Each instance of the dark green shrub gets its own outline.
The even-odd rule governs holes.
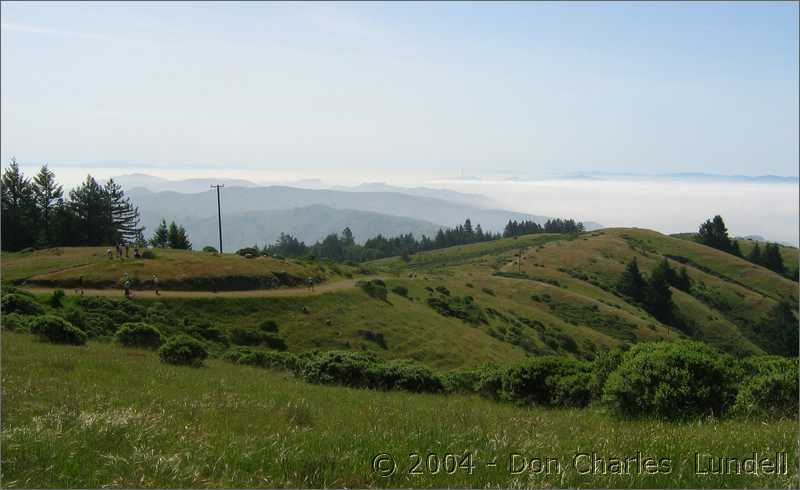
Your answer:
[[[383,333],[370,330],[361,329],[357,331],[358,335],[367,340],[373,342],[383,349],[388,349],[387,344]]]
[[[743,360],[741,364],[743,379],[740,384],[733,410],[736,413],[752,415],[797,416],[798,410],[798,366],[797,359],[774,356],[753,356]]]
[[[60,317],[52,315],[45,315],[34,318],[30,323],[30,330],[43,340],[59,344],[84,345],[87,341],[87,335],[81,330]]]
[[[394,360],[383,363],[375,363],[370,370],[370,388],[389,390],[399,389],[414,392],[425,392],[434,393],[443,391],[443,385],[441,379],[427,367],[413,361],[405,360]]]
[[[299,369],[300,363],[298,356],[285,352],[261,351],[254,351],[244,348],[228,350],[223,356],[223,360],[237,364],[247,365],[271,369],[277,369],[295,371]]]
[[[230,342],[228,338],[222,330],[208,323],[202,323],[204,324],[190,326],[187,330],[190,335],[208,341],[228,346]]]
[[[403,286],[396,286],[392,288],[392,292],[393,292],[398,295],[404,297],[408,298],[408,288],[407,288]]]
[[[144,259],[155,259],[157,256],[155,252],[153,250],[149,249],[145,249],[145,250],[141,252],[141,257]]]
[[[2,327],[4,330],[13,331],[23,332],[28,330],[29,326],[29,318],[25,316],[21,315],[17,313],[2,314]]]
[[[84,319],[84,326],[82,328],[90,337],[98,337],[115,333],[118,323],[108,316],[99,312],[92,311],[80,316]]]
[[[616,370],[622,361],[625,350],[621,348],[615,348],[608,351],[598,353],[592,364],[592,378],[591,382],[592,398],[599,399],[602,397],[603,389],[608,378],[611,373]]]
[[[276,350],[283,351],[287,350],[287,346],[285,340],[277,334],[271,333],[262,333],[262,345],[266,345],[268,347]]]
[[[207,358],[208,354],[201,342],[187,335],[182,334],[171,338],[159,348],[159,355],[162,361],[169,364],[199,366]]]
[[[211,246],[207,246],[203,247],[202,251],[208,253],[218,253],[218,251],[215,247]]]
[[[636,416],[651,415],[663,418],[680,418],[707,414],[722,415],[732,404],[736,394],[736,378],[737,372],[733,358],[717,351],[704,343],[687,341],[638,344],[625,354],[618,368],[608,377],[603,392],[603,400],[624,415]]]
[[[360,281],[358,284],[370,297],[384,301],[387,301],[388,293],[385,284],[382,280],[376,279],[377,280],[364,281]]]
[[[439,297],[431,297],[427,299],[427,304],[441,315],[445,316],[458,318],[468,323],[475,325],[488,323],[485,313],[474,301],[471,296],[459,297],[445,296]]]
[[[162,339],[161,332],[154,326],[144,323],[126,323],[122,325],[116,333],[115,338],[118,343],[127,347],[158,348],[162,343]]]
[[[372,354],[368,353],[341,351],[330,351],[309,357],[304,362],[299,375],[307,382],[318,384],[334,384],[357,387],[369,387],[370,383],[369,370],[377,362],[377,358]]]
[[[27,315],[40,315],[44,313],[44,308],[32,298],[26,295],[14,293],[4,295],[0,301],[0,308],[4,314],[11,313],[17,313]]]
[[[438,286],[434,289],[438,292],[443,295],[448,296],[451,294],[449,290],[449,289],[444,286]]]
[[[62,308],[62,302],[65,296],[66,296],[64,290],[60,289],[56,289],[51,295],[48,300],[51,307],[56,308]]]
[[[273,320],[265,320],[259,324],[258,328],[263,332],[277,333],[279,330],[277,323]]]
[[[530,359],[519,365],[512,367],[505,371],[502,380],[502,396],[506,399],[526,403],[533,403],[552,406],[586,406],[591,399],[591,364],[587,362],[565,357],[553,356],[544,356]]]
[[[255,247],[245,247],[236,251],[236,254],[245,257],[251,258],[256,257],[260,255],[260,251]]]
[[[233,327],[230,331],[230,337],[233,343],[239,345],[252,346],[256,346],[262,343],[263,332],[251,328],[239,327]]]

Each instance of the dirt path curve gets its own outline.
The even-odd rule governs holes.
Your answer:
[[[134,298],[205,298],[228,297],[296,297],[311,296],[353,288],[359,280],[383,279],[379,277],[363,277],[365,278],[343,280],[314,286],[313,291],[305,287],[299,288],[286,288],[255,290],[229,291],[214,292],[210,291],[189,291],[161,290],[159,297],[151,290],[133,290]],[[123,297],[123,291],[119,289],[84,289],[84,295],[93,296]],[[49,294],[58,289],[63,289],[68,296],[76,295],[75,290],[67,288],[32,287],[19,286],[23,289],[36,294]]]

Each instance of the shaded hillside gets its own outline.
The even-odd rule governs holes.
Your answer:
[[[392,236],[410,233],[418,238],[423,235],[434,236],[440,226],[425,221],[370,212],[341,209],[336,209],[320,205],[314,205],[306,207],[282,210],[253,211],[223,215],[224,232],[223,237],[224,250],[231,251],[255,244],[261,246],[274,243],[281,233],[288,233],[308,244],[324,239],[328,234],[341,232],[345,227],[349,227],[358,243],[377,235]],[[186,221],[185,227],[196,248],[206,245],[218,246],[217,216],[202,219]]]

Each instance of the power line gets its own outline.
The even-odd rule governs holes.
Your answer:
[[[221,255],[223,251],[222,246],[222,235],[221,212],[220,189],[225,185],[211,185],[210,188],[216,188],[217,193],[218,209],[218,215],[219,237],[219,252]]]

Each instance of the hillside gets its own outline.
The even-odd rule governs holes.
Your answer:
[[[509,220],[533,220],[543,224],[548,217],[497,209],[488,209],[440,199],[394,192],[365,192],[305,189],[282,186],[261,187],[226,187],[222,192],[222,206],[224,235],[239,237],[252,232],[241,229],[249,227],[248,223],[235,219],[229,223],[227,217],[247,213],[251,217],[263,212],[301,208],[318,205],[350,212],[349,219],[339,221],[352,228],[358,225],[358,215],[351,214],[355,211],[378,213],[389,222],[389,217],[402,218],[424,222],[417,227],[418,233],[427,228],[429,223],[449,227],[461,224],[469,217],[475,225],[480,224],[485,231],[501,232]],[[197,193],[151,192],[141,187],[127,190],[132,202],[138,207],[141,214],[141,224],[147,228],[146,234],[151,234],[162,218],[176,221],[191,229],[199,222],[206,223],[198,226],[205,226],[215,220],[217,215],[217,205],[216,194],[210,191]],[[267,237],[255,237],[255,239],[242,242],[230,242],[234,248],[252,245],[253,241],[263,242]],[[216,239],[206,243],[190,232],[190,236],[197,247],[216,244]],[[585,223],[588,230],[600,226],[595,223]],[[309,223],[319,221],[312,217],[300,221]],[[400,232],[388,230],[385,234],[396,235]],[[362,241],[372,236],[357,236]],[[285,231],[271,229],[271,234]]]
[[[384,358],[411,358],[441,369],[474,366],[487,362],[506,363],[526,356],[552,354],[590,358],[599,350],[640,341],[694,337],[737,355],[765,352],[771,341],[758,334],[758,325],[782,299],[797,312],[797,284],[749,262],[693,242],[639,229],[606,229],[575,236],[547,234],[525,236],[414,254],[408,262],[395,257],[364,264],[361,273],[384,278],[388,295],[385,301],[371,296],[354,283],[326,294],[274,298],[240,297],[178,298],[166,292],[159,300],[175,314],[206,319],[226,332],[235,327],[253,328],[266,317],[278,322],[290,351],[342,349],[369,350]],[[150,272],[158,269],[164,288],[201,290],[217,276],[228,277],[226,289],[253,289],[280,271],[295,279],[313,275],[321,280],[338,281],[354,276],[352,268],[301,261],[280,261],[267,258],[215,257],[196,252],[158,251],[156,259],[142,261],[142,265],[107,262],[100,249],[67,249],[26,254],[3,254],[3,280],[38,285],[72,285],[80,273],[93,284],[105,287],[115,284],[124,269],[148,280]],[[693,287],[687,292],[671,289],[682,324],[665,324],[615,292],[615,285],[626,264],[635,256],[646,275],[666,256],[673,267],[686,266]],[[144,291],[136,301],[151,306],[156,298]],[[296,280],[283,285],[303,284]]]
[[[314,277],[317,282],[340,277],[320,264],[302,264],[296,261],[260,257],[251,259],[232,254],[216,255],[204,252],[161,249],[153,251],[155,258],[134,259],[132,249],[129,258],[123,259],[118,258],[110,259],[106,256],[107,247],[60,247],[30,252],[2,253],[2,280],[6,283],[34,286],[75,287],[82,276],[84,288],[108,288],[121,286],[123,275],[128,273],[135,286],[149,288],[153,274],[158,275],[160,286],[164,289],[193,290],[236,290],[269,288],[304,284],[308,277]]]
[[[319,205],[282,210],[251,211],[233,214],[224,214],[223,250],[234,251],[245,246],[272,244],[277,240],[281,233],[287,233],[308,244],[323,240],[330,233],[340,233],[344,228],[349,227],[358,243],[362,243],[367,239],[378,235],[393,236],[410,233],[418,238],[423,235],[434,236],[440,227],[427,221],[363,211],[340,209]],[[218,241],[217,216],[185,222],[186,231],[194,242],[200,244],[205,243],[216,244]]]

